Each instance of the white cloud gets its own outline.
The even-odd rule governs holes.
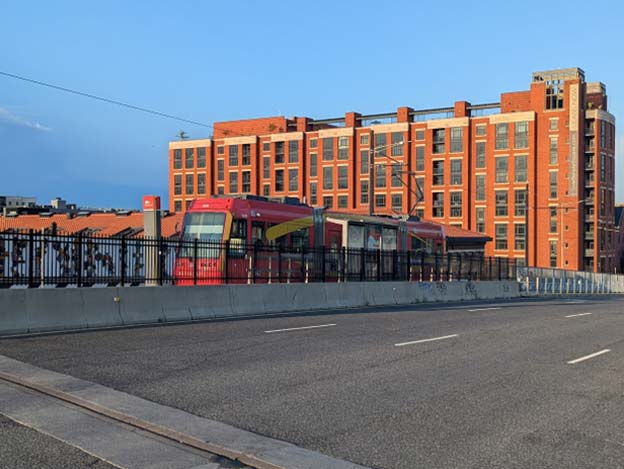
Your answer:
[[[0,107],[0,123],[4,122],[7,123],[40,131],[49,131],[52,129],[37,122],[33,122],[15,113],[4,107]]]

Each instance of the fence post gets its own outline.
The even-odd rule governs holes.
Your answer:
[[[463,255],[464,254],[460,253],[458,255],[459,260],[458,265],[458,271],[457,280],[460,281],[461,281],[462,268],[462,263]]]
[[[365,249],[364,248],[360,248],[360,281],[365,281],[366,267]]]
[[[344,283],[346,280],[346,262],[347,258],[346,253],[346,248],[343,246],[341,249],[341,272],[342,282]]]
[[[82,286],[82,259],[83,237],[82,232],[79,232],[77,240],[76,266],[77,280],[77,286],[80,287]]]
[[[34,287],[34,256],[35,258],[34,249],[34,232],[31,228],[29,231],[28,246],[28,287],[30,288]]]
[[[301,283],[305,282],[306,270],[306,262],[305,253],[306,247],[302,245],[301,252],[301,262],[300,266],[301,276]]]
[[[435,261],[434,260],[435,267],[434,280],[439,282],[440,278],[439,265],[438,252],[434,253],[434,257]]]
[[[323,246],[323,247],[319,248],[321,249],[321,281],[324,282],[326,281],[326,250],[327,248]]]
[[[198,240],[196,237],[193,241],[193,284],[197,286],[198,274]]]
[[[381,268],[382,264],[381,259],[381,249],[378,249],[376,252],[377,272],[376,280],[379,281],[381,280]]]
[[[279,243],[278,248],[278,283],[282,283],[282,253],[283,245]]]
[[[490,281],[493,280],[492,277],[492,258],[490,255],[488,258],[488,279],[486,279]]]
[[[121,287],[125,286],[126,280],[126,256],[127,252],[126,239],[127,238],[123,237],[121,239],[121,266],[120,279]]]
[[[229,270],[230,244],[230,240],[225,241],[224,266],[224,283],[229,283]]]
[[[498,281],[499,279],[499,282],[502,278],[501,273],[501,259],[499,256],[497,259]]]
[[[425,256],[425,251],[423,250],[421,251],[420,262],[420,281],[426,281],[424,280],[424,276]]]
[[[411,250],[407,250],[407,257],[406,262],[407,260],[407,266],[406,279],[407,281],[411,281]]]
[[[451,262],[451,253],[447,253],[447,281],[452,281]]]

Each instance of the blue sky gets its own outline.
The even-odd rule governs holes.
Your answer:
[[[606,82],[610,111],[618,118],[624,114],[624,63],[621,59],[624,7],[621,1],[586,2],[576,1],[384,1],[184,1],[55,1],[2,0],[0,8],[0,71],[26,76],[210,124],[216,121],[274,115],[305,115],[316,118],[342,116],[347,110],[365,113],[390,112],[403,105],[418,108],[448,106],[460,98],[476,103],[497,101],[501,92],[528,89],[532,71],[578,66],[585,70],[587,80]],[[182,128],[194,139],[209,136],[210,129],[156,117],[0,76],[0,156],[2,161],[0,194],[34,195],[43,203],[58,195],[84,206],[139,207],[142,195],[153,192],[167,199],[167,145]],[[624,202],[624,140],[618,128],[616,172],[616,200]]]

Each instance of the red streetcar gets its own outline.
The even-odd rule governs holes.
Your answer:
[[[438,224],[411,219],[379,216],[368,216],[327,211],[302,204],[295,197],[272,200],[259,196],[247,195],[238,197],[215,197],[195,200],[185,214],[178,253],[175,264],[174,276],[177,285],[233,283],[299,282],[317,280],[321,274],[324,280],[338,280],[346,275],[363,275],[366,271],[374,278],[381,254],[395,253],[395,257],[385,254],[381,267],[385,273],[397,268],[396,253],[415,252],[444,253],[445,239],[443,227]],[[352,253],[358,254],[357,262]]]

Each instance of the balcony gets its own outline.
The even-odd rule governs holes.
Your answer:
[[[584,234],[584,239],[588,241],[594,240],[594,231],[586,231]]]
[[[593,144],[586,144],[585,147],[585,153],[594,153],[595,151],[595,145]]]
[[[593,259],[594,253],[594,249],[585,249],[584,253],[584,257],[592,257]]]
[[[585,198],[584,202],[586,206],[589,205],[594,205],[594,196]]]
[[[585,186],[588,187],[593,187],[595,180],[593,172],[588,174],[586,174],[585,179]]]

